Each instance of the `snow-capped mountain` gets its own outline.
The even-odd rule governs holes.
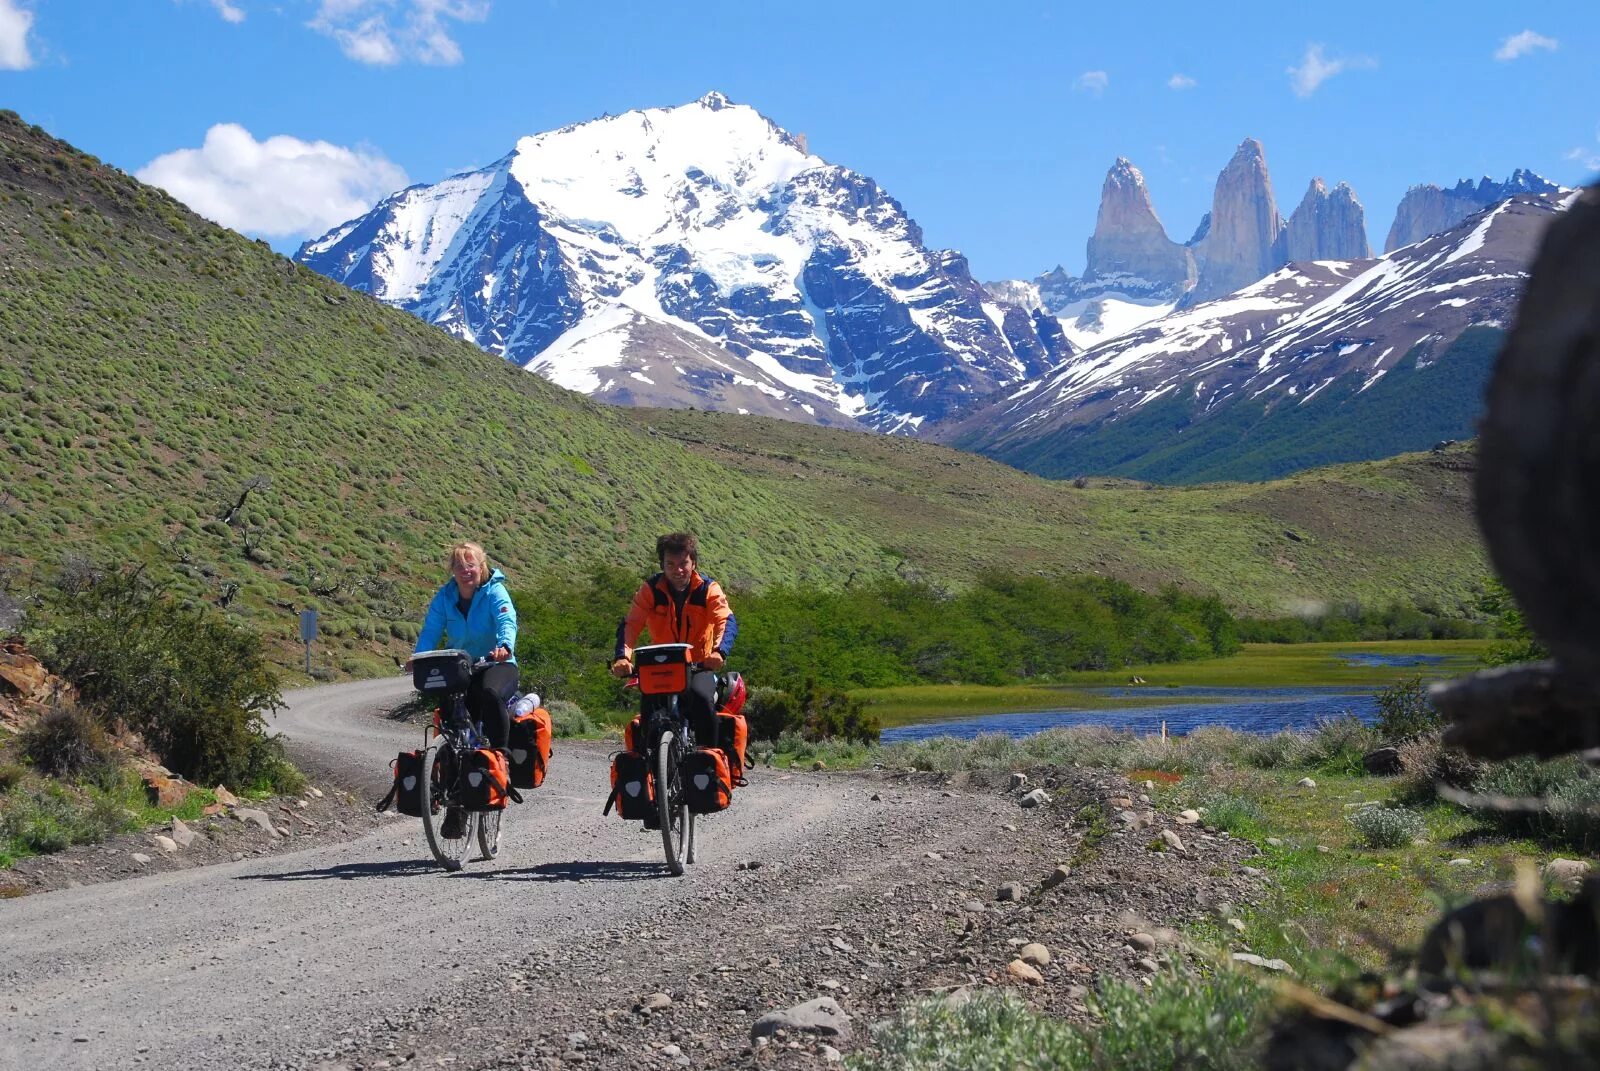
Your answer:
[[[623,404],[692,405],[911,433],[1044,372],[1072,352],[1055,319],[996,299],[975,282],[959,253],[928,250],[904,208],[869,178],[809,154],[805,143],[751,109],[713,93],[682,107],[628,112],[521,139],[508,156],[480,170],[404,190],[299,250],[300,262],[576,390]]]
[[[1223,298],[1183,309],[1088,350],[1053,372],[940,432],[940,438],[1051,476],[1100,471],[1167,479],[1255,476],[1336,460],[1350,460],[1427,447],[1439,438],[1469,436],[1499,332],[1509,322],[1544,226],[1572,196],[1570,191],[1515,196],[1473,216],[1453,229],[1376,259],[1293,263]],[[1367,420],[1385,420],[1381,433],[1359,430]],[[1311,425],[1330,429],[1332,416],[1341,432],[1308,434]],[[1452,357],[1470,349],[1472,359]]]

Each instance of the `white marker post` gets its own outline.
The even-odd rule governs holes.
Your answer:
[[[311,645],[317,634],[318,612],[314,609],[306,609],[300,613],[300,637],[306,648],[306,673],[309,678],[311,672]]]

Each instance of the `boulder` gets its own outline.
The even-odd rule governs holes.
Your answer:
[[[245,823],[254,825],[276,840],[281,835],[267,814],[259,809],[243,807],[236,807],[233,812],[234,817]]]
[[[1541,868],[1542,875],[1550,882],[1562,888],[1574,890],[1579,887],[1592,868],[1590,863],[1586,861],[1558,858],[1550,861]]]
[[[1051,803],[1051,797],[1041,788],[1033,790],[1022,797],[1019,803],[1022,808],[1034,808]]]
[[[180,819],[174,816],[171,821],[171,828],[170,837],[180,849],[190,847],[197,835]]]
[[[1035,967],[1020,959],[1015,959],[1008,964],[1007,969],[1008,974],[1019,981],[1037,985],[1043,983],[1043,977]]]
[[[166,808],[175,808],[181,806],[193,786],[179,779],[152,771],[144,773],[143,778],[147,797],[151,806]]]
[[[1022,946],[1017,957],[1022,961],[1037,967],[1048,966],[1052,960],[1052,955],[1045,945],[1036,942],[1032,942]]]
[[[1391,746],[1384,746],[1367,753],[1362,758],[1364,768],[1368,774],[1379,776],[1393,776],[1404,772],[1398,749]]]
[[[241,801],[224,786],[219,784],[214,791],[214,795],[217,803],[227,807],[235,807],[239,805]]]
[[[834,998],[825,996],[784,1010],[772,1011],[761,1016],[751,1025],[750,1040],[771,1036],[781,1029],[789,1034],[804,1033],[831,1041],[848,1042],[851,1036],[850,1020]]]

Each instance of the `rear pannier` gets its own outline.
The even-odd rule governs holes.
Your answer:
[[[697,814],[711,814],[725,809],[731,802],[733,786],[727,755],[719,748],[697,748],[682,759],[680,772],[685,802],[690,810]]]
[[[394,773],[392,786],[389,793],[376,809],[383,812],[392,801],[398,813],[413,817],[421,817],[423,804],[421,793],[420,776],[423,752],[419,751],[399,752],[391,765]]]
[[[509,798],[509,768],[505,755],[497,750],[485,748],[466,753],[459,783],[461,804],[472,811],[490,811],[504,809]]]
[[[511,785],[518,788],[538,788],[545,779],[552,750],[552,721],[548,711],[540,706],[529,713],[512,718],[508,741]]]
[[[743,715],[724,710],[716,715],[718,731],[717,746],[726,754],[730,767],[730,774],[735,785],[745,785],[745,773],[747,765],[748,723]]]
[[[655,805],[653,780],[645,756],[631,750],[617,753],[613,757],[611,773],[612,792],[602,813],[608,812],[614,804],[620,817],[626,820],[643,820],[655,812]]]

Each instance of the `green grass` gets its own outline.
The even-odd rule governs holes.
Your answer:
[[[216,801],[213,791],[194,788],[176,809],[152,805],[140,778],[130,770],[125,769],[101,781],[62,782],[27,773],[0,796],[0,869],[10,868],[19,859],[56,852],[77,844],[98,843],[118,834],[165,825],[175,816],[188,822],[200,819],[204,807]]]
[[[171,199],[5,113],[0,116],[0,221],[8,295],[0,310],[6,357],[0,381],[0,571],[24,588],[35,568],[92,551],[142,565],[184,599],[213,602],[267,636],[276,660],[291,669],[302,660],[294,623],[301,608],[319,609],[323,631],[312,653],[318,679],[391,673],[432,589],[444,579],[443,547],[461,538],[481,541],[519,589],[605,563],[648,572],[655,535],[684,525],[698,529],[708,572],[744,588],[785,581],[841,587],[857,577],[900,573],[963,589],[979,569],[1108,574],[1150,591],[1172,581],[1222,595],[1237,609],[1274,614],[1307,601],[1470,605],[1485,564],[1469,510],[1470,475],[1423,454],[1259,484],[1160,489],[1100,480],[1083,490],[930,444],[720,413],[612,410],[556,387],[202,220]]]
[[[1205,803],[1223,792],[1251,813],[1244,821],[1229,821],[1230,832],[1256,843],[1264,855],[1249,862],[1272,875],[1263,900],[1255,906],[1237,905],[1237,915],[1247,926],[1241,935],[1214,919],[1194,929],[1195,936],[1222,948],[1243,949],[1289,961],[1301,975],[1325,984],[1347,980],[1360,970],[1384,970],[1395,957],[1415,948],[1443,906],[1464,902],[1485,882],[1511,880],[1519,858],[1543,862],[1562,853],[1532,841],[1502,836],[1470,814],[1440,803],[1417,810],[1426,825],[1425,842],[1389,848],[1369,848],[1347,818],[1357,804],[1383,805],[1394,795],[1395,779],[1334,775],[1312,770],[1316,788],[1295,787],[1308,770],[1233,770],[1187,777],[1173,786],[1158,786],[1151,795],[1163,809]],[[1454,858],[1471,858],[1472,866],[1449,866]]]
[[[1410,640],[1301,644],[1246,644],[1241,652],[1231,657],[1072,674],[1067,682],[1044,686],[927,685],[853,690],[886,727],[941,718],[1059,708],[1094,710],[1193,701],[1182,697],[1163,698],[1162,688],[1325,686],[1371,691],[1422,672],[1427,678],[1452,676],[1474,667],[1496,640]],[[1356,666],[1337,656],[1350,652],[1442,655],[1447,661],[1420,667]],[[1103,696],[1084,689],[1127,685],[1134,675],[1146,680],[1135,697]]]

